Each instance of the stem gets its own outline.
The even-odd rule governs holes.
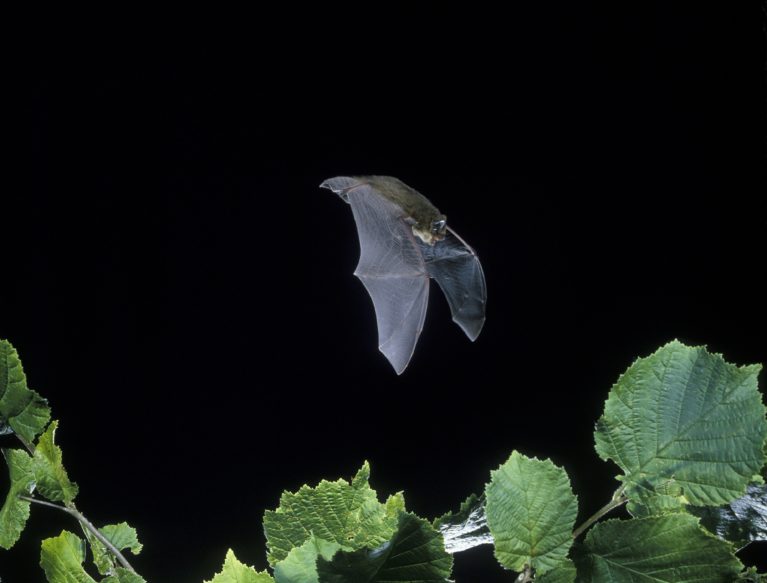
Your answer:
[[[601,508],[581,525],[573,531],[573,539],[577,538],[595,522],[614,509],[619,507],[626,503],[629,500],[622,494],[625,487],[621,487],[614,495],[611,501]]]
[[[34,503],[62,510],[77,519],[87,539],[89,534],[93,536],[103,544],[115,557],[121,565],[132,573],[136,573],[134,569],[130,564],[122,553],[82,514],[75,508],[73,503],[66,506],[54,504],[46,501],[30,497],[19,495],[19,498]],[[15,435],[31,455],[35,456],[35,446],[18,433],[14,432]],[[87,542],[91,543],[90,538]]]
[[[518,576],[515,583],[528,583],[533,581],[532,572],[530,565],[525,565],[524,570]]]
[[[33,503],[57,509],[63,511],[72,516],[86,529],[102,543],[116,558],[123,567],[135,574],[136,572],[121,552],[82,514],[74,508],[56,504],[35,498],[22,495],[18,495],[20,499]]]

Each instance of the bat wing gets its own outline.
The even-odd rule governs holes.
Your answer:
[[[351,178],[339,177],[322,182],[321,186],[333,190],[351,205],[360,240],[360,260],[354,273],[365,286],[374,304],[379,336],[379,349],[387,358],[397,373],[401,374],[409,362],[424,324],[428,303],[429,277],[422,252],[403,211],[399,206],[385,198],[369,185]]]
[[[453,320],[458,324],[472,341],[476,340],[483,326],[485,319],[485,310],[487,295],[484,274],[476,252],[449,228],[444,239],[432,246],[419,242],[425,261],[428,274],[437,281],[447,300],[451,310]]]

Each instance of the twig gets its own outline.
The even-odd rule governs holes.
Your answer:
[[[131,572],[137,573],[120,551],[83,515],[79,511],[74,508],[56,504],[28,496],[19,495],[20,499],[33,503],[57,509],[68,513],[81,523],[81,525],[89,531],[115,556],[122,566]]]
[[[595,522],[614,509],[619,507],[626,503],[629,499],[622,494],[626,486],[622,486],[614,495],[611,501],[601,508],[581,525],[573,531],[573,539],[577,538]]]

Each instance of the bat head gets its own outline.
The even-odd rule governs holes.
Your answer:
[[[425,228],[421,225],[417,223],[413,225],[412,229],[414,234],[426,244],[433,245],[437,242],[444,240],[446,232],[447,224],[446,217],[443,215],[439,215],[438,217],[430,222],[428,228]]]

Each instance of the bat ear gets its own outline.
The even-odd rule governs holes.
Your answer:
[[[320,184],[320,188],[326,188],[337,194],[343,195],[344,191],[361,184],[359,180],[349,177],[342,177],[344,176],[327,179]]]

